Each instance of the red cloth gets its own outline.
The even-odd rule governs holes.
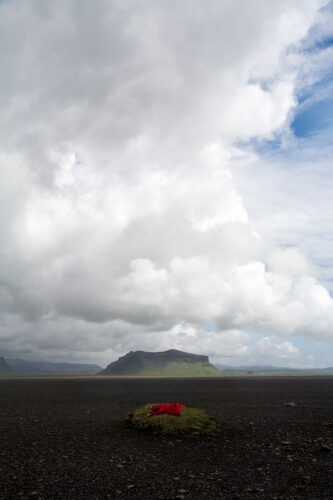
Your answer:
[[[174,403],[172,404],[160,404],[152,406],[152,412],[148,415],[151,416],[157,415],[165,413],[177,416],[180,416],[181,412],[181,408],[185,407],[184,406],[184,405],[178,403]]]

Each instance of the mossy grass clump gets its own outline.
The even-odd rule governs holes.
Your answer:
[[[218,425],[215,419],[211,417],[202,409],[198,408],[186,407],[182,408],[180,416],[164,414],[149,416],[153,404],[147,404],[128,415],[125,420],[128,425],[140,430],[150,431],[159,434],[185,434],[196,435],[213,433],[217,433],[219,429]]]

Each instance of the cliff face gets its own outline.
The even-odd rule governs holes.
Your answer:
[[[164,352],[158,352],[132,351],[121,357],[116,361],[109,364],[105,369],[100,372],[100,375],[149,376],[218,376],[222,373],[211,365],[207,356],[192,354],[172,349]]]

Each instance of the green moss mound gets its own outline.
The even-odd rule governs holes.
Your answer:
[[[188,434],[195,435],[212,433],[216,433],[219,431],[219,427],[215,419],[209,416],[203,409],[187,407],[182,408],[180,416],[176,416],[167,414],[148,416],[151,411],[153,404],[147,404],[128,415],[125,420],[126,424],[140,430],[150,431],[154,433],[165,434]]]

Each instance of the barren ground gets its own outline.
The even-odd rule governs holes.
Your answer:
[[[216,499],[222,498],[301,499],[333,499],[333,377],[245,377],[214,379],[114,379],[104,378],[22,379],[0,379],[0,499],[40,498],[45,499],[102,499],[106,498],[153,499],[163,498]],[[178,402],[191,406],[200,406],[223,423],[223,433],[216,437],[170,438],[144,434],[120,425],[118,421],[124,414],[148,402]],[[287,402],[293,402],[296,406],[286,406]]]

